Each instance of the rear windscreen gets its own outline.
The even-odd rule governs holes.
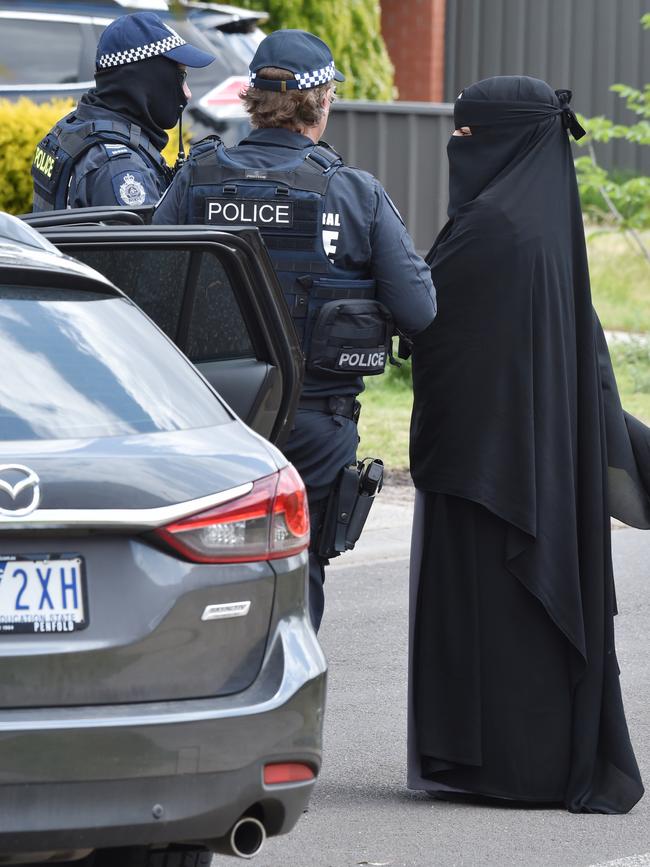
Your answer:
[[[226,423],[231,417],[191,365],[136,307],[125,299],[72,290],[28,289],[24,287],[1,287],[0,292],[0,440],[107,437],[197,428]]]

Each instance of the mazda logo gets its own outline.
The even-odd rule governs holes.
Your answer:
[[[40,503],[40,480],[37,474],[26,466],[15,464],[0,465],[0,515],[12,517],[24,516],[36,510]],[[8,507],[9,499],[15,504]]]

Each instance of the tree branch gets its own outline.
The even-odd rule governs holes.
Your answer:
[[[604,186],[600,185],[599,191],[608,208],[619,224],[624,234],[630,236],[636,244],[641,254],[650,267],[650,251],[646,245],[642,237],[638,231],[625,225],[625,219],[612,200]],[[599,168],[593,144],[590,142],[588,146],[590,157],[595,167]]]

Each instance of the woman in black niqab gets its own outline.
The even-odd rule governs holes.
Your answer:
[[[455,104],[455,126],[472,132],[449,140],[450,186],[449,219],[429,256],[440,305],[437,319],[415,342],[413,353],[414,406],[411,435],[411,470],[418,494],[414,529],[409,708],[409,787],[437,793],[463,793],[517,801],[563,804],[573,812],[628,812],[644,793],[622,706],[613,634],[614,590],[611,560],[606,421],[581,212],[567,129],[577,136],[583,133],[569,105],[570,95],[533,78],[509,76],[485,80],[465,89]]]

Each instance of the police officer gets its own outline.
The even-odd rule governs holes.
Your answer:
[[[241,95],[255,130],[236,147],[226,149],[219,140],[206,140],[195,147],[154,213],[153,223],[208,223],[258,226],[266,242],[299,335],[305,357],[305,378],[295,424],[283,451],[300,472],[307,486],[312,524],[309,603],[312,622],[317,629],[323,613],[324,559],[318,537],[329,497],[343,468],[355,462],[358,441],[356,396],[363,390],[362,376],[382,372],[394,323],[401,332],[411,337],[430,325],[436,313],[435,294],[427,264],[417,255],[402,220],[379,182],[371,174],[345,166],[339,155],[320,140],[325,129],[337,82],[343,80],[325,43],[312,34],[297,30],[280,30],[269,35],[260,44],[250,66],[250,88]]]
[[[187,67],[204,67],[215,59],[212,55],[190,45],[155,13],[143,12],[123,16],[112,22],[101,34],[96,55],[96,87],[83,95],[76,109],[58,122],[37,146],[32,168],[35,212],[74,207],[111,205],[136,206],[155,204],[171,181],[172,174],[161,153],[168,140],[167,130],[175,126],[191,94],[185,80]]]

